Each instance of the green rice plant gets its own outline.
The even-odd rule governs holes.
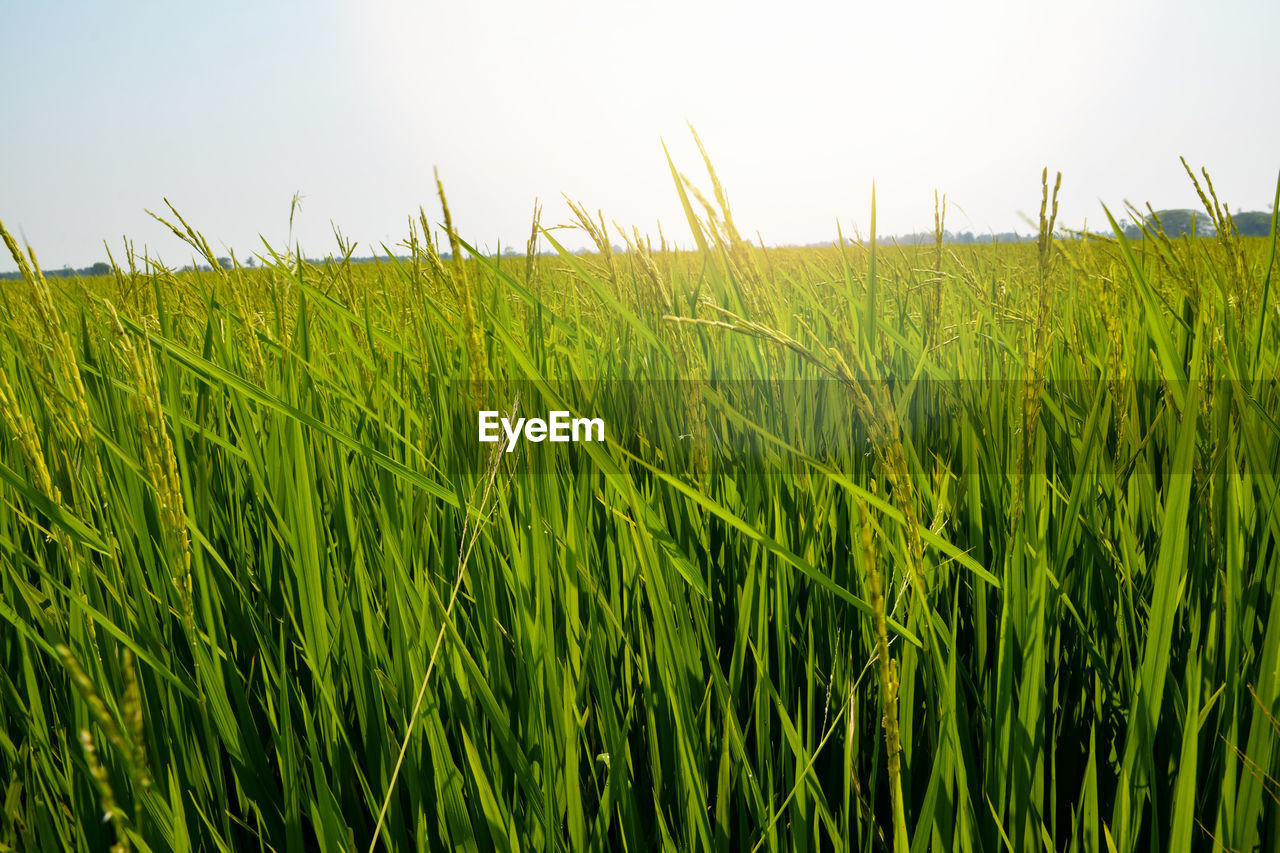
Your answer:
[[[946,246],[939,195],[932,248],[869,239],[806,250],[746,242],[704,148],[707,193],[668,164],[696,248],[684,251],[616,225],[627,250],[613,252],[604,214],[569,208],[599,253],[574,255],[536,209],[523,260],[477,252],[441,197],[443,224],[418,211],[402,244],[363,264],[341,233],[328,260],[264,246],[261,266],[219,265],[203,235],[171,208],[164,220],[208,270],[177,270],[126,248],[109,276],[78,281],[44,279],[32,254],[3,232],[21,275],[0,297],[0,850],[753,849],[893,851],[1279,849],[1280,485],[1280,333],[1272,319],[1275,240],[1238,236],[1206,173],[1192,174],[1218,236],[1171,239],[1149,223],[1143,236],[1061,232],[1046,170],[1036,243]],[[531,418],[557,410],[606,421],[605,442],[479,444],[477,410],[513,411]]]

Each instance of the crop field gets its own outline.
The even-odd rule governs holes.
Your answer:
[[[831,248],[776,249],[742,238],[709,161],[705,195],[671,169],[696,244],[681,250],[574,204],[565,213],[595,253],[564,251],[569,233],[535,212],[525,253],[480,251],[448,213],[445,191],[376,262],[358,263],[342,239],[324,262],[278,246],[223,265],[203,234],[171,207],[158,214],[187,245],[184,270],[120,248],[106,277],[53,279],[4,231],[23,278],[0,286],[0,850],[429,850],[1276,851],[1280,840],[1280,321],[1274,239],[1238,237],[1206,174],[1189,172],[1215,236],[1126,238],[1117,218],[1094,234],[1059,231],[1054,176],[1027,188],[1041,210],[1036,242],[948,245],[940,200],[936,241],[909,245],[845,234]],[[476,415],[488,409],[516,419],[560,411],[605,422],[604,442],[480,443]]]

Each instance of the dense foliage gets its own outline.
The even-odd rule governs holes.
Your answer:
[[[481,257],[455,236],[446,261],[425,217],[396,260],[353,266],[350,246],[324,264],[266,252],[257,268],[220,264],[198,232],[166,215],[212,270],[178,273],[125,256],[107,277],[47,281],[10,239],[24,277],[0,290],[0,850],[442,849],[1275,850],[1280,696],[1280,352],[1272,241],[1235,236],[1205,183],[1206,210],[1223,237],[1054,239],[1056,196],[1047,183],[1037,243],[957,246],[936,245],[767,251],[740,239],[718,183],[711,203],[676,179],[699,247],[682,253],[626,233],[627,251],[614,253],[602,219],[573,208],[600,253],[540,255],[557,237],[535,225],[526,257]],[[606,444],[524,445],[507,454],[475,441],[478,408],[534,415],[561,408],[607,421]]]

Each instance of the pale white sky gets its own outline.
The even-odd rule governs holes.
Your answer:
[[[439,166],[462,235],[483,246],[523,245],[535,196],[544,202],[544,223],[568,221],[562,192],[622,224],[690,243],[659,141],[665,139],[680,169],[707,184],[685,121],[696,125],[726,186],[740,229],[771,244],[815,242],[868,227],[871,180],[876,180],[880,232],[931,230],[935,187],[949,195],[948,226],[953,231],[1029,230],[1019,214],[1036,215],[1041,166],[1064,171],[1060,223],[1102,225],[1101,200],[1118,213],[1125,199],[1161,207],[1193,207],[1197,201],[1177,158],[1207,167],[1230,208],[1267,209],[1280,166],[1280,72],[1275,60],[1280,4],[1259,2],[881,3],[564,2],[512,3],[311,2],[187,4],[10,3],[0,33],[4,120],[0,124],[0,219],[31,242],[46,267],[82,266],[105,258],[104,239],[117,251],[123,234],[176,266],[191,253],[143,212],[169,200],[219,248],[261,252],[260,234],[282,249],[294,191],[305,195],[293,232],[309,257],[334,251],[331,222],[360,244],[359,256],[402,239],[419,204],[438,220],[431,167]]]

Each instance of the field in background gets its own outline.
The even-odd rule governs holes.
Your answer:
[[[105,278],[47,281],[10,239],[25,278],[0,289],[0,850],[605,849],[1092,850],[1279,850],[1280,576],[1280,338],[1272,240],[1236,237],[1204,178],[1198,184],[1221,237],[1054,239],[1055,192],[1045,183],[1039,242],[1026,244],[766,250],[741,240],[713,172],[710,201],[677,180],[699,248],[675,253],[629,232],[627,252],[609,250],[618,233],[580,207],[574,213],[600,253],[539,255],[561,232],[533,230],[527,257],[492,258],[433,243],[425,216],[395,260],[360,265],[265,254],[261,268],[220,267],[204,238],[171,212],[165,217],[211,272],[178,273],[128,256]],[[559,407],[608,423],[606,445],[525,445],[506,455],[474,442],[478,408],[538,415]]]

